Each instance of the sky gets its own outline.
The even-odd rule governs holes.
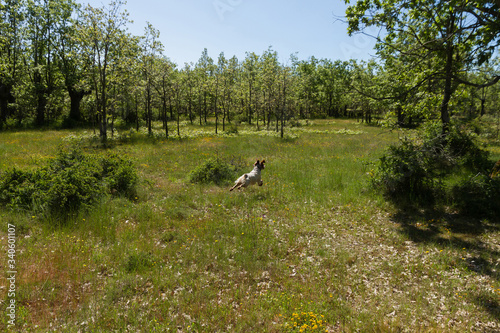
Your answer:
[[[227,59],[235,55],[240,61],[244,59],[247,52],[254,52],[259,56],[270,47],[277,52],[281,63],[286,63],[294,52],[300,60],[306,60],[313,56],[320,59],[343,60],[355,59],[367,60],[374,56],[374,40],[366,35],[359,34],[349,37],[347,33],[347,25],[337,19],[344,16],[346,6],[343,0],[128,0],[124,7],[133,23],[129,25],[128,31],[134,35],[144,35],[144,29],[149,21],[160,33],[160,39],[164,47],[164,54],[181,67],[186,63],[197,63],[205,47],[210,57],[216,61],[222,51]],[[107,6],[110,0],[77,0],[80,4],[96,7]]]

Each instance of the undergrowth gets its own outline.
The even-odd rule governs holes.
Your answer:
[[[384,192],[389,199],[398,204],[420,206],[450,205],[463,213],[479,216],[485,216],[493,215],[499,212],[500,204],[498,195],[500,191],[500,184],[498,180],[490,177],[491,169],[494,163],[490,161],[488,152],[482,149],[472,133],[466,129],[453,126],[447,134],[440,133],[440,127],[432,126],[425,131],[420,132],[416,137],[404,136],[398,144],[389,146],[385,154],[380,158],[378,168],[372,178],[372,183]]]
[[[24,170],[12,168],[0,174],[0,202],[14,210],[22,210],[45,214],[52,216],[66,216],[77,212],[82,209],[89,209],[108,194],[114,195],[133,196],[138,179],[136,171],[131,161],[114,153],[109,153],[102,157],[97,155],[85,153],[79,146],[60,147],[55,158],[49,160],[47,165],[31,170]]]
[[[206,184],[213,183],[217,185],[225,184],[232,180],[234,180],[236,175],[237,167],[221,158],[218,157],[214,158],[210,158],[190,172],[188,176],[188,180],[193,183],[201,183]]]

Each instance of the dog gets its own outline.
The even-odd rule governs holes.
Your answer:
[[[230,191],[234,190],[236,188],[241,189],[242,187],[246,187],[257,183],[260,187],[263,185],[263,181],[261,179],[261,172],[265,167],[265,159],[264,161],[263,159],[261,163],[258,159],[254,165],[254,167],[252,171],[248,173],[244,174],[235,181],[235,185],[228,191]]]

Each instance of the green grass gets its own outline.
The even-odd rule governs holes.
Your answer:
[[[475,221],[447,212],[398,211],[370,188],[368,175],[387,145],[397,141],[397,133],[344,120],[316,120],[311,124],[298,128],[285,140],[240,126],[238,135],[214,136],[211,129],[182,124],[181,137],[168,139],[123,131],[120,138],[111,140],[111,151],[131,157],[141,177],[136,198],[105,199],[88,212],[79,212],[63,226],[46,217],[0,209],[2,248],[7,249],[7,222],[17,226],[17,331],[30,332],[63,331],[67,332],[138,331],[229,332],[401,332],[442,332],[487,331],[499,326],[500,276],[498,271],[500,234],[498,221]],[[0,133],[0,171],[15,167],[27,169],[38,167],[55,155],[60,144],[68,144],[68,135],[81,139],[89,152],[104,153],[89,131],[29,131]],[[266,168],[262,173],[264,186],[229,192],[230,183],[221,186],[191,184],[187,178],[188,173],[212,156],[237,161],[241,173],[250,171],[256,159],[266,159]],[[9,298],[5,286],[0,292],[4,308]],[[7,316],[2,316],[0,330],[7,327]],[[8,259],[6,253],[0,259],[3,269]]]

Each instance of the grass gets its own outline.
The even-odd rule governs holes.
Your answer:
[[[368,175],[387,145],[397,140],[397,133],[344,120],[316,120],[311,124],[297,128],[284,141],[263,131],[255,133],[241,125],[238,135],[214,136],[208,129],[183,124],[180,138],[162,139],[159,135],[131,134],[125,131],[119,139],[112,140],[110,150],[131,157],[138,169],[141,181],[136,198],[105,199],[91,211],[78,213],[63,226],[46,217],[0,209],[2,248],[7,249],[7,223],[16,224],[17,250],[16,330],[23,332],[179,331],[186,332],[434,332],[495,331],[500,324],[499,221],[471,220],[449,212],[399,211],[370,189]],[[27,169],[39,166],[55,155],[58,145],[67,143],[69,135],[81,139],[89,152],[102,152],[87,131],[0,132],[0,171],[13,166]],[[217,156],[238,162],[242,173],[250,171],[256,159],[266,159],[266,168],[262,173],[264,185],[230,193],[227,186],[191,184],[187,179],[188,173],[209,158]],[[3,309],[9,300],[4,284],[0,293]],[[7,328],[7,316],[1,316],[0,329]],[[0,265],[6,268],[7,254],[0,257]]]

